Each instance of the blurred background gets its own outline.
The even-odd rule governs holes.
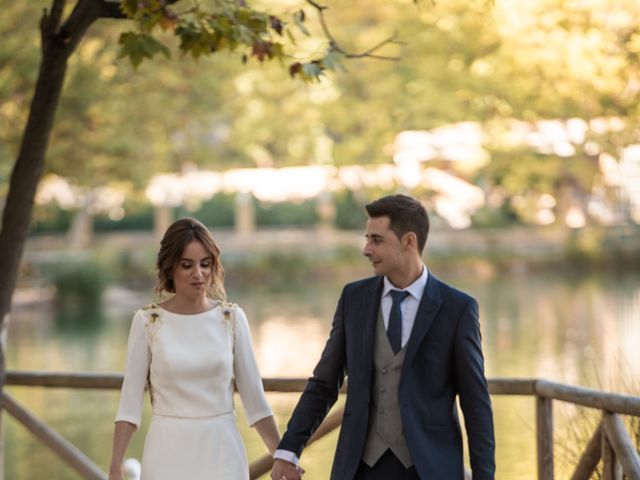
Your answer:
[[[240,61],[238,56],[222,53],[196,62],[173,51],[172,58],[143,63],[136,71],[117,55],[122,22],[102,21],[94,26],[72,58],[50,145],[9,325],[7,368],[19,370],[120,372],[124,365],[127,336],[133,310],[153,300],[153,265],[159,237],[172,220],[191,215],[209,226],[222,247],[229,298],[247,311],[263,377],[308,377],[321,351],[343,283],[372,273],[362,253],[365,202],[399,191],[419,197],[431,214],[432,227],[424,258],[432,273],[479,299],[488,377],[535,377],[640,395],[640,143],[638,139],[640,86],[640,4],[635,0],[523,0],[467,1],[356,0],[327,2],[330,30],[347,50],[361,51],[396,33],[401,42],[384,48],[399,60],[352,59],[312,84],[291,80],[282,66]],[[27,115],[39,63],[38,19],[48,0],[16,0],[2,3],[0,57],[0,206],[7,192],[9,177]],[[112,422],[118,399],[117,392],[87,392],[10,387],[9,392],[107,469],[110,456]],[[534,401],[530,398],[495,397],[498,479],[535,479]],[[15,421],[4,416],[6,476],[14,480],[78,478]],[[556,404],[556,459],[560,479],[574,466],[597,421],[587,411]],[[333,434],[305,452],[302,462],[311,480],[327,478],[336,438]],[[299,394],[270,394],[269,398],[283,428]],[[240,421],[250,460],[264,453],[259,438]],[[265,7],[291,12],[306,5],[296,0],[264,0]],[[325,41],[310,21],[303,48],[320,48]],[[141,457],[143,435],[136,435],[129,456]]]

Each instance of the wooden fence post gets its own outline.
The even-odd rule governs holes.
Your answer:
[[[572,475],[571,480],[589,480],[596,469],[601,457],[602,451],[601,443],[602,441],[602,423],[600,423],[590,440],[581,457],[573,475]]]
[[[611,447],[615,456],[615,464],[617,469],[623,471],[626,477],[633,480],[640,480],[640,458],[636,447],[631,439],[623,422],[619,415],[606,412],[604,412],[602,424]],[[623,473],[616,473],[621,479]]]
[[[613,448],[609,439],[605,427],[602,430],[602,440],[601,442],[602,450],[603,476],[603,480],[622,480],[622,473]]]
[[[536,396],[536,418],[537,448],[538,480],[554,480],[553,437],[552,400],[541,396]]]

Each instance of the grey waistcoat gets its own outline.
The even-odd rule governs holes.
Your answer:
[[[381,312],[379,312],[376,328],[374,355],[374,378],[368,431],[362,460],[369,466],[373,466],[389,448],[407,469],[413,465],[403,432],[402,420],[398,403],[398,390],[406,349],[406,345],[395,355],[391,347],[385,328]]]

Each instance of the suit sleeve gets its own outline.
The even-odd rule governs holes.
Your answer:
[[[336,401],[345,376],[346,364],[345,330],[344,325],[344,301],[345,293],[343,289],[334,317],[330,334],[319,361],[314,370],[297,405],[294,410],[282,440],[278,447],[279,450],[286,450],[294,453],[299,457],[311,436],[322,422],[333,405]]]
[[[455,337],[454,363],[456,384],[467,432],[472,473],[474,480],[493,480],[495,473],[495,444],[491,403],[484,371],[484,361],[481,346],[481,338],[478,309],[478,304],[474,299],[470,299],[464,309],[458,322]]]

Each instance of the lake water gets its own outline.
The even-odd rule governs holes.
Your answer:
[[[486,278],[471,277],[448,277],[445,272],[435,272],[438,276],[473,294],[479,300],[487,376],[492,377],[542,377],[562,382],[640,394],[640,274],[567,274],[560,270],[552,273],[517,273]],[[103,308],[90,314],[74,315],[53,312],[49,309],[23,309],[14,311],[9,331],[8,369],[24,370],[121,372],[124,364],[126,341],[133,309],[151,299],[150,295],[141,294],[134,297],[107,298]],[[229,298],[244,308],[250,320],[256,353],[264,377],[305,377],[310,374],[324,344],[342,284],[314,281],[304,289],[230,286]],[[7,387],[11,394],[85,452],[106,471],[109,463],[113,420],[118,400],[116,391],[80,391],[23,387]],[[493,396],[497,442],[497,478],[504,480],[536,479],[534,399],[525,397],[497,397]],[[15,480],[66,480],[79,478],[14,420],[4,415],[6,479]],[[585,437],[591,434],[587,422],[576,422],[582,411],[555,402],[556,441],[563,446],[556,449],[557,472],[567,472],[567,462],[577,462],[576,453],[566,443],[575,441],[570,435]],[[302,459],[307,472],[306,479],[327,479],[337,436],[335,432],[308,449]],[[297,394],[268,394],[282,429],[298,397]],[[250,460],[266,453],[256,433],[247,427],[239,407],[239,422]],[[140,458],[144,434],[151,413],[146,405],[143,430],[134,437],[127,456]]]

